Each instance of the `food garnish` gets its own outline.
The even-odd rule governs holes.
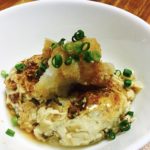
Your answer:
[[[1,71],[1,76],[5,79],[7,76],[8,78],[8,73],[4,70]]]
[[[14,137],[15,133],[15,131],[13,131],[13,130],[8,128],[5,133],[9,136],[12,137]]]

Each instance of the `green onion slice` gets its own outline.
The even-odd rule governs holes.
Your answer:
[[[46,60],[42,60],[42,61],[39,65],[39,67],[35,73],[35,77],[38,78],[43,74],[48,67],[47,60],[45,59]]]
[[[128,115],[131,117],[135,116],[134,115],[134,112],[133,111],[129,111],[125,114]]]
[[[73,43],[66,43],[67,44],[64,44],[63,48],[65,48],[63,49],[69,53],[69,54],[73,54]]]
[[[133,72],[129,69],[125,68],[123,72],[123,75],[126,77],[131,77],[132,73]]]
[[[24,71],[24,70],[26,66],[25,64],[21,63],[17,64],[16,63],[15,67],[18,72],[20,72]]]
[[[124,121],[120,122],[119,127],[121,132],[126,131],[127,131],[131,128],[131,124],[126,120],[122,120]]]
[[[56,47],[61,46],[64,44],[65,39],[63,38],[61,39],[60,40],[57,44],[56,42],[51,44],[51,48],[53,51]]]
[[[89,49],[90,47],[90,43],[88,42],[84,42],[82,45],[81,49],[83,50],[81,51],[85,51]]]
[[[44,71],[46,70],[48,66],[46,65],[48,64],[46,64],[42,62],[41,62],[39,66],[40,69]]]
[[[68,54],[80,54],[82,51],[82,47],[81,49],[82,45],[82,42],[80,41],[75,41],[77,42],[73,42],[67,43],[63,46],[64,50],[68,52]]]
[[[58,46],[59,44],[60,46],[64,44],[65,39],[64,38],[60,39],[60,41],[58,42]]]
[[[82,42],[80,41],[76,41],[78,42],[74,42],[73,45],[73,50],[74,50],[76,54],[80,54],[82,51]]]
[[[124,87],[127,88],[131,86],[132,85],[132,81],[128,79],[125,79],[124,82]]]
[[[72,38],[73,43],[74,42],[76,42],[76,39],[74,35]]]
[[[18,120],[17,116],[13,116],[11,119],[11,121],[13,125],[13,126],[17,126],[18,124]]]
[[[73,42],[83,39],[85,37],[84,32],[85,31],[79,30],[74,34],[74,37],[73,35],[72,40]]]
[[[35,77],[38,78],[43,74],[43,72],[39,67],[38,69],[35,73]]]
[[[55,68],[59,68],[62,64],[62,60],[63,62],[62,57],[62,56],[58,54],[56,55],[52,58],[52,64]]]
[[[65,61],[66,66],[67,65],[70,65],[72,62],[72,57],[70,55]]]
[[[56,43],[52,43],[51,45],[51,49],[53,50],[59,45]]]
[[[5,133],[9,136],[14,137],[15,133],[16,132],[11,129],[7,129]]]
[[[1,71],[1,76],[4,78],[8,77],[8,73],[4,70]]]
[[[72,54],[71,56],[75,61],[79,61],[80,59],[79,55],[76,54]]]
[[[106,133],[106,138],[110,140],[114,140],[116,136],[115,131],[114,133],[112,129],[109,129]]]
[[[93,57],[93,56],[92,52],[88,50],[89,51],[85,51],[83,54],[83,60],[89,63],[90,62],[94,60]]]
[[[86,50],[88,51],[84,51],[83,54],[83,60],[87,62],[93,62],[91,61],[99,62],[101,57],[102,56],[98,53],[100,52],[94,51]]]
[[[120,75],[121,77],[121,73],[122,74],[120,70],[115,70],[114,74],[119,77]]]
[[[92,51],[93,59],[95,62],[99,62],[101,57],[100,53],[97,51]]]

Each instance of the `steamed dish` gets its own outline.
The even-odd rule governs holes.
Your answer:
[[[105,139],[114,139],[116,134],[119,132],[123,132],[129,130],[133,119],[133,113],[130,109],[130,106],[136,95],[142,88],[135,76],[133,71],[127,68],[122,71],[116,69],[111,63],[103,62],[102,59],[102,52],[99,42],[94,38],[87,38],[82,30],[78,30],[73,36],[71,41],[67,42],[63,38],[58,42],[47,39],[46,38],[42,54],[33,56],[18,63],[14,66],[5,80],[6,88],[6,103],[12,114],[17,117],[18,126],[23,130],[33,134],[35,138],[41,141],[50,143],[55,142],[61,145],[68,146],[75,146],[86,145]]]

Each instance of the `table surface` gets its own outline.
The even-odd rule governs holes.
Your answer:
[[[150,0],[92,0],[95,1],[100,2],[115,6],[121,8],[130,12],[138,16],[144,20],[148,23],[150,24]],[[5,9],[14,5],[20,4],[32,1],[33,0],[0,0],[0,10],[1,10]],[[150,143],[148,143],[148,144],[144,146],[141,150],[150,150]]]

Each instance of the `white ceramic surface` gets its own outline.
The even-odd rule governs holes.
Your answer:
[[[68,1],[59,0],[55,1],[49,1],[33,2],[8,9],[0,12],[0,70],[4,69],[8,71],[16,64],[16,62],[35,54],[41,53],[41,50],[45,37],[47,37],[58,40],[63,37],[67,38],[69,40],[75,31],[79,29],[83,29],[87,36],[95,37],[100,41],[103,51],[103,59],[116,65],[117,68],[122,69],[125,67],[129,67],[134,69],[138,77],[143,83],[145,87],[141,93],[137,97],[133,105],[133,109],[136,115],[136,119],[132,126],[132,129],[128,132],[117,136],[116,140],[110,142],[106,141],[87,147],[78,148],[78,149],[95,150],[105,149],[106,150],[121,150],[125,149],[132,150],[137,149],[150,140],[150,121],[149,117],[150,113],[150,49],[150,26],[136,16],[117,8],[103,4],[88,1]],[[27,137],[17,129],[12,127],[10,123],[10,119],[6,110],[4,99],[4,92],[5,88],[2,77],[0,80],[0,150],[41,150],[68,149],[66,148],[58,147],[53,147],[36,142]],[[16,131],[16,135],[12,138],[7,136],[5,132],[8,127],[12,128]],[[69,149],[73,150],[73,148],[68,148]]]

